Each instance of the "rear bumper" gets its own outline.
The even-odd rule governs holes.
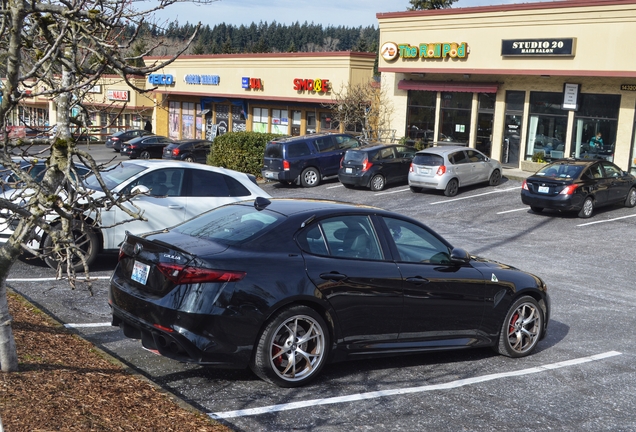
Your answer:
[[[339,173],[338,176],[339,181],[344,184],[362,187],[368,187],[370,179],[370,174],[365,173],[364,175],[350,175]]]
[[[426,189],[432,189],[441,190],[445,189],[449,179],[445,179],[437,176],[430,177],[426,177],[421,175],[416,175],[409,172],[408,180],[409,186],[421,188]]]
[[[521,195],[521,199],[523,204],[533,207],[537,207],[547,209],[552,209],[562,211],[578,211],[581,209],[583,202],[583,198],[579,195],[558,195],[550,197],[551,196],[538,196],[525,190],[522,190]]]
[[[289,171],[280,171],[262,170],[261,173],[263,178],[267,180],[282,181],[296,181],[298,174],[294,174],[293,172]]]

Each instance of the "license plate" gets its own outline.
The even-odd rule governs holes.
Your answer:
[[[420,168],[419,171],[419,173],[425,175],[429,175],[431,171],[429,168]]]
[[[277,178],[276,173],[272,172],[266,172],[265,175],[265,177],[271,179],[275,179]]]
[[[545,186],[539,186],[538,188],[538,192],[541,193],[548,193],[549,191],[549,187]]]
[[[353,170],[352,168],[348,167],[346,168],[345,169],[345,173],[348,174],[352,174]]]
[[[146,284],[150,268],[150,266],[146,264],[135,261],[131,277],[132,280],[141,284],[144,285]]]

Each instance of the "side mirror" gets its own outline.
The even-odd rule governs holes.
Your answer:
[[[150,189],[144,185],[138,185],[134,187],[133,187],[131,191],[132,196],[133,195],[149,195],[150,193]]]
[[[452,263],[459,264],[465,264],[469,263],[471,258],[469,253],[463,249],[459,248],[454,248],[451,252],[450,259]]]

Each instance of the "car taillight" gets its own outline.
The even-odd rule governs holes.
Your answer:
[[[208,282],[236,282],[242,280],[246,274],[245,272],[234,271],[214,270],[195,267],[187,267],[183,265],[163,263],[155,265],[159,271],[175,284],[205,283]]]
[[[524,180],[522,184],[522,189],[525,190],[529,190],[529,188],[528,188],[526,180]]]
[[[283,170],[288,171],[290,170],[290,166],[289,161],[285,160],[284,159],[282,164],[283,166]]]
[[[414,172],[414,168],[412,162],[410,165],[409,172]]]
[[[114,141],[119,141],[119,138],[117,137],[112,137],[111,140]]]
[[[176,148],[172,150],[172,155],[174,156],[178,156],[180,152],[179,149],[180,148]]]
[[[368,159],[365,158],[365,159],[362,164],[362,172],[365,172],[374,164],[370,162],[369,163]]]
[[[563,195],[572,195],[577,188],[578,186],[578,184],[572,184],[564,187],[565,188],[561,190],[560,194]]]
[[[341,168],[343,167],[344,157],[345,156],[343,156],[340,161],[340,168]]]
[[[444,165],[440,165],[442,166],[439,166],[437,171],[436,174],[436,175],[440,176],[446,173],[446,166]]]

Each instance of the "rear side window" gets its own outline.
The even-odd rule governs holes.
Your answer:
[[[334,137],[334,139],[335,139],[339,149],[347,149],[359,147],[360,145],[359,141],[358,141],[354,138],[348,135],[339,135]]]
[[[305,141],[294,143],[289,143],[287,146],[287,157],[292,158],[301,157],[305,156],[310,155],[310,149]]]
[[[443,159],[440,155],[424,153],[419,153],[414,156],[413,163],[417,165],[430,166],[439,166],[443,165]]]
[[[282,159],[283,157],[282,144],[274,142],[271,142],[266,145],[265,152],[265,157],[267,158]]]
[[[233,178],[219,173],[200,170],[192,170],[191,192],[188,196],[213,197],[233,197],[250,196],[249,190],[239,182]]]
[[[464,151],[459,151],[448,156],[449,161],[453,164],[458,164],[467,163],[469,162]]]

